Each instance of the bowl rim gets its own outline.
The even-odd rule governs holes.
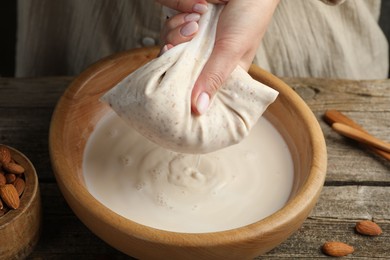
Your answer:
[[[322,129],[311,110],[295,91],[280,79],[253,64],[249,71],[253,78],[253,73],[260,73],[262,82],[285,93],[286,98],[299,105],[299,111],[310,134],[310,142],[315,144],[313,151],[313,158],[310,173],[299,191],[279,210],[265,218],[254,223],[244,226],[228,230],[203,233],[185,233],[162,230],[137,223],[118,214],[102,204],[89,193],[86,187],[78,182],[76,174],[69,176],[63,175],[70,170],[63,166],[67,164],[59,153],[61,149],[54,140],[61,135],[61,131],[58,114],[66,109],[65,95],[69,98],[70,93],[77,93],[78,89],[84,86],[89,79],[99,73],[111,68],[115,65],[117,59],[123,59],[135,54],[140,54],[149,48],[139,48],[113,55],[99,61],[88,68],[73,80],[58,102],[53,113],[49,133],[49,150],[53,169],[56,179],[61,191],[68,203],[72,200],[67,196],[73,196],[77,205],[70,206],[80,220],[88,226],[84,219],[80,218],[78,210],[82,208],[96,218],[122,232],[143,240],[151,241],[159,244],[170,245],[209,247],[212,240],[213,245],[223,245],[250,240],[255,241],[259,234],[266,235],[272,233],[274,229],[287,225],[303,211],[308,215],[317,201],[325,181],[327,162],[327,157],[325,140],[323,135],[318,136],[313,133],[322,133]],[[153,48],[150,52],[152,58],[157,52]],[[307,197],[315,199],[307,201]]]

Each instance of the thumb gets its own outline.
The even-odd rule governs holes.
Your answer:
[[[220,48],[216,45],[214,48],[212,53],[208,60],[194,85],[192,92],[191,99],[191,108],[194,114],[198,115],[202,115],[207,111],[209,106],[212,99],[219,89],[229,76],[237,65],[238,63],[238,55],[232,54],[232,51],[225,48]]]

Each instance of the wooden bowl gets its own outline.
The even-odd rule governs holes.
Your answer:
[[[25,169],[24,176],[25,184],[25,188],[20,198],[20,206],[16,209],[11,209],[2,216],[0,218],[0,259],[24,259],[32,252],[39,239],[41,228],[41,205],[40,194],[37,175],[34,166],[27,157],[17,150],[8,146],[5,146],[10,150],[12,158]]]
[[[293,191],[288,202],[283,208],[266,218],[250,225],[228,231],[194,234],[172,232],[159,230],[136,223],[115,213],[96,200],[88,191],[83,180],[82,164],[84,147],[97,122],[110,110],[98,100],[103,94],[128,74],[156,56],[158,51],[155,47],[128,51],[102,60],[89,68],[73,81],[60,100],[53,115],[50,130],[50,151],[52,163],[58,184],[66,200],[75,213],[88,228],[107,243],[121,251],[136,258],[147,259],[251,259],[272,249],[284,241],[300,227],[311,211],[317,201],[325,179],[327,158],[325,141],[320,127],[314,115],[301,98],[288,86],[279,79],[255,66],[249,70],[252,77],[278,90],[280,94],[276,102],[269,107],[265,115],[280,132],[288,144],[292,154],[294,163],[294,178]]]

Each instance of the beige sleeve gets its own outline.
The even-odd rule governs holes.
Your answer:
[[[280,1],[280,2],[255,58],[255,63],[279,76],[294,77],[322,77],[356,79],[380,79],[387,78],[389,64],[388,57],[388,43],[385,36],[379,26],[378,20],[381,1],[373,0],[360,0],[346,1],[342,4],[334,6],[325,5],[320,1],[297,0],[291,1]]]
[[[377,22],[380,14],[380,0],[352,0],[348,1],[332,0],[285,0],[280,2],[270,26],[256,55],[255,62],[278,76],[315,77],[332,77],[361,79],[386,78],[388,70],[388,43]],[[30,1],[18,0],[18,20],[16,70],[16,76],[21,77],[64,75],[76,75],[97,60],[113,53],[137,47],[159,44],[161,24],[161,6],[155,3],[155,0],[90,0],[86,1],[72,0],[48,0]],[[322,3],[325,2],[332,4],[344,3],[332,6]]]

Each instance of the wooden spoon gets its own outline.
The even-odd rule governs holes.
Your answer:
[[[327,110],[325,113],[324,118],[327,123],[332,126],[335,123],[342,123],[346,125],[356,129],[367,134],[369,133],[365,130],[365,129],[348,117],[340,112],[336,110]],[[372,151],[378,155],[388,160],[390,160],[390,152],[387,152],[372,146],[366,144],[366,148],[367,147]]]
[[[390,153],[390,144],[383,141],[367,133],[352,127],[343,123],[339,123],[337,122],[332,124],[332,129],[344,136],[348,137],[357,141],[364,144],[369,145],[382,150]]]

